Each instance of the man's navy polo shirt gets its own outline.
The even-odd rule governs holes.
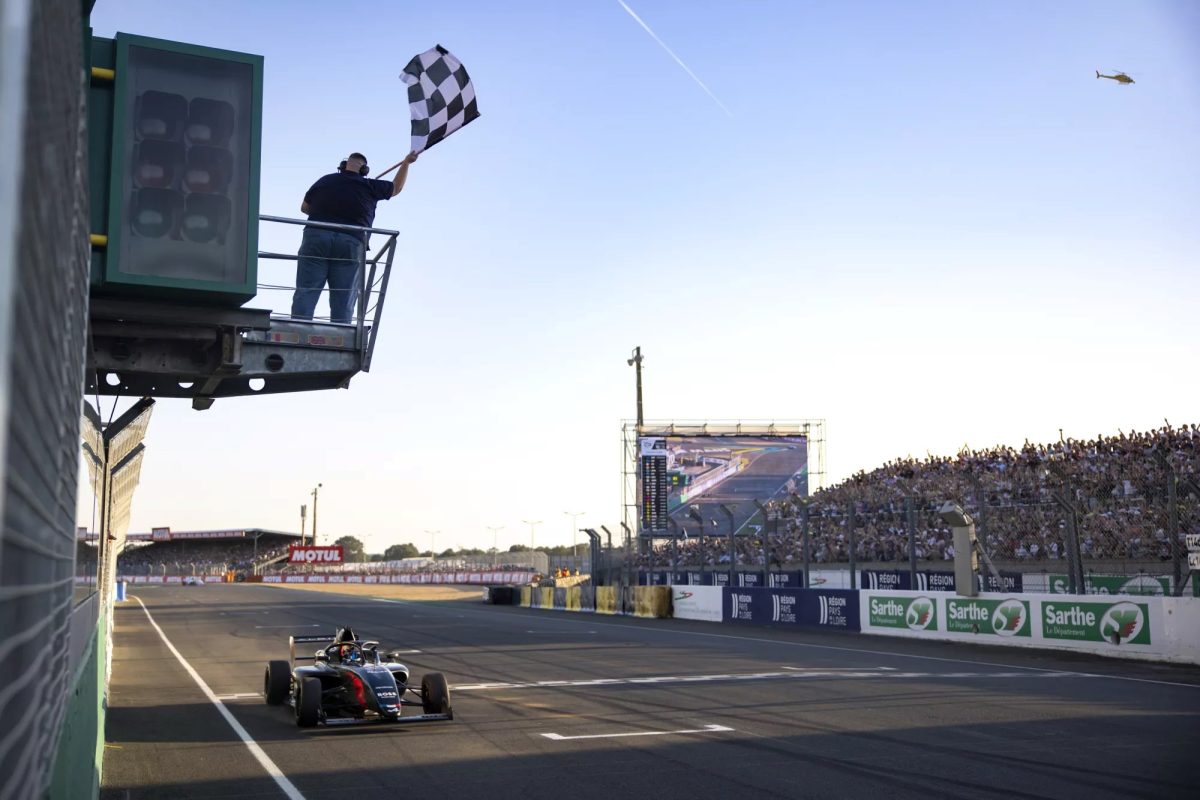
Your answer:
[[[375,216],[377,201],[392,198],[393,186],[391,181],[370,179],[348,171],[340,171],[322,177],[309,189],[304,198],[309,207],[308,219],[312,221],[371,227]]]

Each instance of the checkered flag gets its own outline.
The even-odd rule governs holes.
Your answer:
[[[412,151],[419,154],[479,116],[473,84],[461,62],[441,45],[412,58],[400,78],[407,84],[411,115]]]

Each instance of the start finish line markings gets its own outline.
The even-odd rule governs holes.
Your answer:
[[[624,733],[601,734],[566,736],[555,733],[540,733],[543,737],[556,741],[614,738],[652,736],[696,734],[718,732],[731,732],[736,729],[720,725],[710,724],[703,728],[668,731],[628,732]]]
[[[960,680],[967,679],[1033,679],[1098,677],[1085,673],[977,672],[918,672],[867,670],[827,670],[740,673],[679,676],[662,676],[618,679],[614,678],[570,680],[553,680],[524,683],[502,682],[452,685],[453,691],[482,691],[520,689],[591,687],[598,686],[643,685],[784,679],[800,680],[811,679],[937,680],[944,679]]]

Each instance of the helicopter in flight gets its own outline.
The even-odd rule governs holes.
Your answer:
[[[1115,75],[1109,75],[1101,74],[1097,69],[1096,74],[1097,79],[1104,78],[1110,79],[1124,85],[1133,84],[1136,82],[1123,71],[1114,71]]]

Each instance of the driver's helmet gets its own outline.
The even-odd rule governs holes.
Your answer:
[[[362,654],[360,649],[351,645],[344,644],[340,648],[339,657],[343,663],[356,664],[362,663]]]

